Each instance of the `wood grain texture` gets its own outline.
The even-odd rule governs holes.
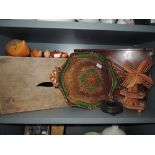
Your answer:
[[[53,87],[37,87],[38,84],[42,82],[50,82],[49,78],[50,76],[51,71],[57,66],[61,66],[66,60],[67,59],[53,58],[55,59],[45,58],[41,58],[21,57],[17,57],[1,56],[0,59],[0,113],[2,114],[31,111],[38,110],[55,108],[66,107],[68,106],[64,99],[64,98],[60,90]]]

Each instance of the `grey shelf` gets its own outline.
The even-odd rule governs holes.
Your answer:
[[[143,44],[155,41],[155,26],[137,25],[128,25],[110,24],[94,23],[90,23],[66,22],[45,21],[29,20],[0,20],[0,31],[2,35],[12,38],[15,38],[24,39],[30,42],[45,43],[61,43],[66,44],[64,43],[73,44],[92,44],[103,45],[101,44],[108,45],[125,45],[136,46],[140,44]]]
[[[94,49],[112,48],[145,47],[149,47],[154,46],[155,40],[155,26],[135,25],[120,25],[112,24],[90,23],[63,22],[42,21],[31,20],[0,20],[0,54],[5,56],[5,46],[8,41],[13,38],[17,38],[27,40],[31,48],[35,48],[37,47],[43,50],[47,48],[53,49],[64,50],[71,52],[76,48],[81,49]],[[155,97],[154,99],[155,86],[153,86],[148,95],[148,104],[145,111],[140,114],[136,111],[129,110],[125,109],[124,112],[118,115],[114,116],[104,113],[99,109],[91,111],[73,107],[67,108],[48,110],[37,111],[33,112],[21,113],[5,115],[0,116],[0,123],[9,124],[109,124],[144,123],[155,123]],[[152,69],[152,77],[155,82],[155,66]],[[153,58],[153,62],[155,62],[155,58]]]
[[[49,110],[36,111],[34,112],[20,113],[4,115],[0,117],[0,123],[8,124],[121,124],[126,123],[124,124],[133,123],[155,123],[155,114],[154,109],[146,109],[144,112],[140,113],[136,111],[129,110],[125,109],[123,113],[113,116],[109,114],[103,112],[99,109],[92,110],[92,111],[83,109],[70,107],[71,108],[65,108]]]

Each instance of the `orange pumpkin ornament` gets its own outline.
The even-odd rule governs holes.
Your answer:
[[[33,49],[30,54],[31,57],[42,57],[42,51],[38,49]]]
[[[8,55],[11,56],[15,56],[26,57],[30,55],[30,51],[28,46],[26,42],[24,40],[14,39],[10,41],[9,41],[6,46],[6,50]]]

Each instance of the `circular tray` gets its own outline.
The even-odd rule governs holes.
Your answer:
[[[58,73],[58,77],[59,87],[62,91],[68,103],[72,106],[76,106],[90,109],[94,109],[99,103],[102,100],[107,100],[112,99],[112,95],[118,84],[118,81],[116,77],[113,69],[110,62],[103,57],[95,53],[73,53],[70,58],[68,58],[66,62],[62,67],[61,71]]]

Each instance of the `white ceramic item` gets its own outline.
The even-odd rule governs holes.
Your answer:
[[[103,130],[101,134],[104,135],[126,135],[126,134],[123,130],[118,127],[120,126],[114,125],[109,127],[108,127]]]

